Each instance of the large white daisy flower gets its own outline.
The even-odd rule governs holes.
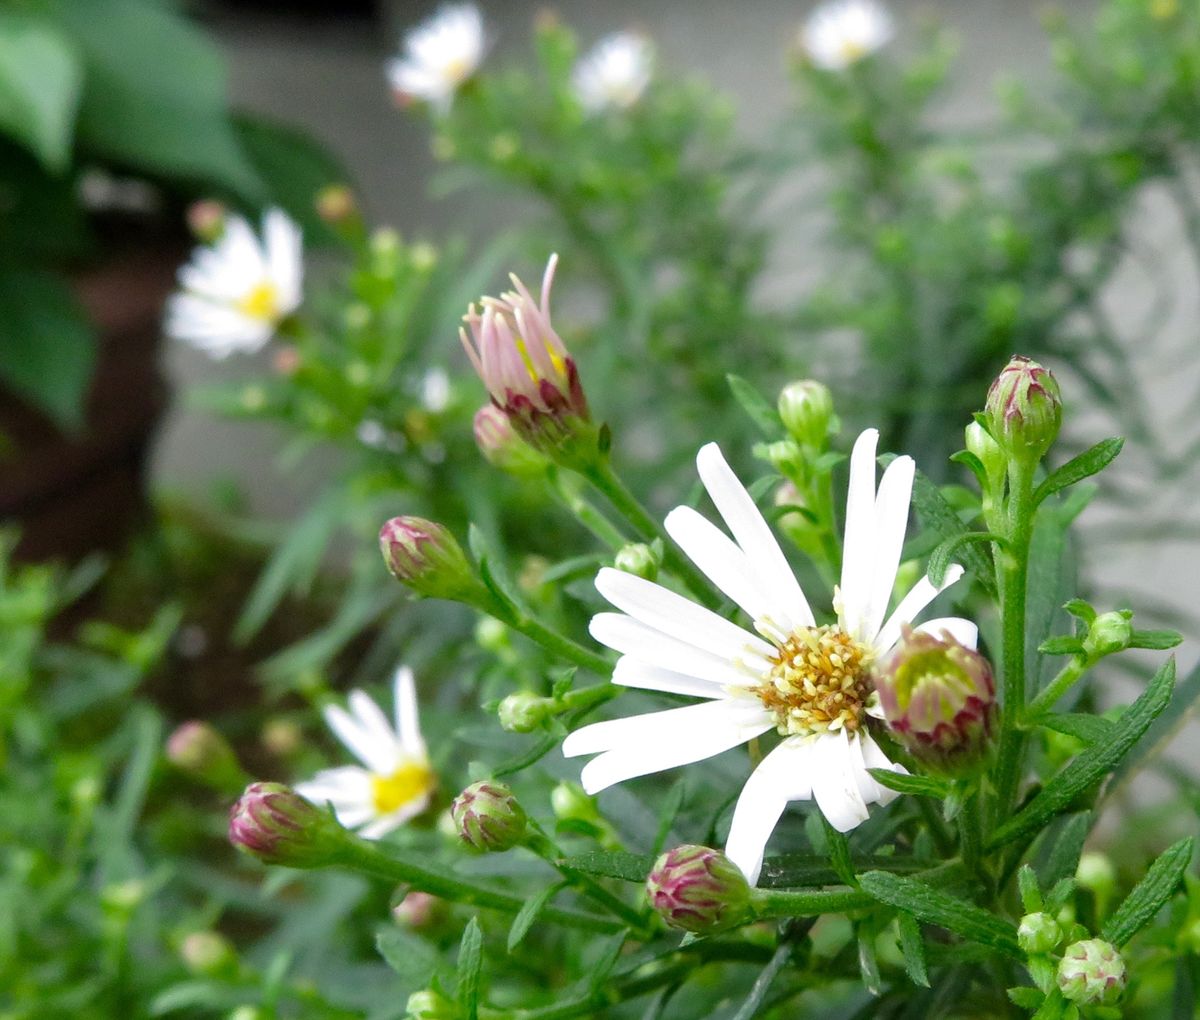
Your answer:
[[[585,56],[577,63],[573,73],[573,86],[580,101],[586,111],[595,112],[611,108],[625,109],[636,103],[650,82],[653,73],[654,47],[650,40],[634,32],[622,32],[605,37]]]
[[[349,712],[335,705],[327,706],[323,715],[331,730],[362,763],[362,767],[353,765],[321,770],[311,780],[295,785],[296,791],[315,804],[331,803],[338,821],[369,839],[379,839],[426,809],[436,783],[419,727],[418,710],[412,670],[401,666],[394,676],[395,726],[391,724],[379,706],[364,692],[357,690],[348,695]]]
[[[595,586],[621,613],[599,613],[592,620],[591,633],[600,642],[622,653],[612,677],[613,683],[706,699],[700,704],[592,724],[569,735],[562,746],[565,756],[597,754],[582,770],[581,782],[590,794],[622,781],[712,757],[774,729],[783,738],[749,777],[734,811],[726,852],[752,882],[757,882],[767,841],[789,800],[815,800],[829,823],[848,832],[868,817],[867,804],[888,802],[896,795],[869,776],[869,767],[903,769],[889,761],[866,729],[870,664],[896,644],[902,629],[963,572],[951,566],[940,589],[923,577],[887,617],[906,530],[914,472],[912,458],[898,457],[888,466],[876,491],[875,451],[879,433],[868,429],[857,440],[851,458],[841,585],[834,595],[837,623],[820,627],[770,528],[714,443],[702,448],[696,460],[701,479],[733,538],[690,507],[678,507],[665,518],[667,532],[708,578],[745,612],[754,625],[752,632],[655,583],[612,569],[601,570]],[[943,617],[916,629],[948,632],[972,648],[978,629],[966,620]]]
[[[265,213],[261,240],[244,218],[230,215],[218,240],[210,246],[196,249],[190,262],[179,270],[180,289],[168,302],[165,329],[169,336],[184,341],[219,359],[236,352],[254,353],[272,338],[281,320],[299,307],[302,294],[302,241],[300,228],[282,210],[272,209]]]
[[[831,0],[815,9],[805,23],[801,33],[801,40],[804,50],[815,65],[828,70],[842,70],[886,45],[894,35],[894,24],[890,12],[875,0]]]
[[[404,101],[422,100],[442,112],[448,110],[456,92],[475,72],[481,63],[486,46],[482,15],[474,4],[465,3],[444,6],[433,16],[410,31],[405,37],[403,55],[389,61],[385,69],[394,92]]]

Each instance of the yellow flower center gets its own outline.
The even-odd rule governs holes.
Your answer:
[[[426,797],[434,787],[434,775],[426,763],[414,760],[402,764],[389,776],[372,776],[372,797],[375,810],[381,815],[390,814],[409,804]]]
[[[853,732],[862,725],[865,702],[871,690],[868,670],[872,656],[871,649],[857,641],[839,627],[799,628],[778,646],[772,668],[754,691],[764,706],[774,714],[778,732],[782,735],[806,735],[843,729]]]
[[[866,55],[867,51],[866,47],[861,41],[851,38],[844,38],[840,43],[839,49],[842,58],[846,64],[851,64],[856,62]]]
[[[473,66],[471,61],[462,57],[457,57],[446,62],[443,71],[445,80],[456,85],[462,83],[470,74]]]
[[[252,288],[235,305],[237,310],[250,317],[266,321],[272,321],[278,318],[280,310],[278,288],[269,281],[263,281]]]

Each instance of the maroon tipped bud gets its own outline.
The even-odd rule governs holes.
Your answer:
[[[1083,1005],[1113,1006],[1119,1001],[1128,979],[1125,962],[1115,947],[1102,939],[1087,939],[1070,944],[1065,950],[1057,971],[1057,984],[1064,997],[1071,1002]]]
[[[228,834],[231,843],[238,849],[266,863],[296,868],[314,868],[328,865],[336,859],[348,835],[327,811],[320,809],[283,784],[267,782],[252,783],[231,809]]]
[[[379,537],[382,554],[387,567],[395,578],[422,595],[476,604],[486,592],[457,540],[443,525],[419,517],[403,516],[391,519],[382,526]]]
[[[317,194],[315,202],[316,211],[322,220],[332,226],[340,226],[358,218],[358,208],[353,191],[345,184],[332,184],[321,189]]]
[[[186,218],[189,229],[198,240],[207,244],[215,242],[223,234],[228,213],[228,209],[222,202],[211,199],[195,201],[187,209]]]
[[[887,722],[910,753],[935,770],[955,775],[976,765],[990,745],[996,705],[993,673],[987,660],[977,652],[964,646],[947,633],[940,639],[931,634],[907,629],[901,641],[878,665],[875,674],[876,687]]]
[[[473,424],[476,443],[483,457],[492,465],[517,476],[528,476],[544,473],[548,466],[546,459],[517,434],[504,411],[490,403],[480,408],[475,415]]]
[[[449,915],[448,905],[446,901],[434,895],[418,890],[414,890],[407,893],[403,898],[392,910],[393,919],[400,925],[417,930],[423,930],[436,926]]]
[[[190,721],[182,724],[168,737],[165,750],[168,760],[178,768],[204,783],[220,790],[232,791],[241,787],[246,779],[232,748],[223,736],[208,723],[200,721]]]
[[[451,804],[451,814],[462,840],[476,850],[487,852],[499,852],[507,850],[518,844],[525,835],[527,816],[507,785],[492,781],[481,781],[468,786]]]
[[[746,878],[737,866],[721,851],[698,845],[682,845],[663,854],[656,861],[646,881],[647,896],[653,908],[670,926],[696,933],[708,933],[740,923],[749,915],[750,888]]]
[[[1052,373],[1040,364],[1022,356],[1014,356],[993,383],[988,392],[985,414],[991,436],[1011,459],[1038,461],[1043,457],[1055,440],[1061,427],[1063,409],[1060,388]]]

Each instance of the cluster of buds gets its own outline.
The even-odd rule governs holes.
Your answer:
[[[721,851],[698,845],[683,845],[660,855],[646,880],[646,891],[650,904],[669,926],[695,933],[711,933],[744,921],[749,916],[751,891],[748,881],[739,868]]]
[[[1021,356],[1014,356],[992,384],[987,395],[985,415],[990,435],[1011,460],[1036,463],[1044,456],[1057,437],[1061,426],[1063,409],[1059,385],[1051,372],[1038,363]]]
[[[1126,965],[1118,950],[1104,939],[1092,938],[1075,942],[1067,947],[1059,964],[1057,974],[1058,988],[1068,1001],[1081,1005],[1112,1006],[1119,1001],[1127,981]]]
[[[269,782],[258,782],[249,785],[231,810],[228,831],[229,840],[237,849],[266,863],[295,868],[314,868],[326,866],[336,861],[349,836],[331,814],[308,801],[286,785]]]
[[[387,521],[379,532],[380,547],[386,565],[395,578],[421,595],[476,604],[486,597],[486,591],[456,539],[443,525],[415,516],[400,516]]]
[[[481,781],[468,786],[451,804],[451,815],[460,839],[470,847],[481,852],[503,852],[519,844],[525,836],[527,825],[527,815],[507,785],[493,781]]]
[[[481,311],[473,303],[464,318],[467,328],[460,329],[461,341],[475,369],[487,389],[494,406],[501,410],[519,436],[530,446],[554,460],[572,467],[595,460],[600,432],[592,425],[588,406],[575,363],[551,323],[549,301],[558,256],[551,255],[543,277],[540,300],[536,300],[515,274],[510,277],[515,289],[496,298],[484,297],[480,301]]]
[[[941,638],[929,633],[906,629],[901,641],[877,667],[874,679],[886,720],[908,751],[932,770],[958,776],[976,766],[990,745],[996,706],[995,685],[989,661],[945,632]]]

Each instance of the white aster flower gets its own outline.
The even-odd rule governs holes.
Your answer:
[[[280,322],[300,305],[303,269],[301,229],[282,210],[272,209],[265,213],[261,240],[243,217],[229,216],[220,237],[210,246],[197,248],[190,262],[179,270],[180,290],[169,299],[165,327],[169,336],[184,341],[219,359],[236,352],[254,353],[272,338]]]
[[[456,92],[477,70],[482,60],[486,45],[482,15],[474,3],[444,5],[436,14],[410,31],[405,38],[403,55],[389,60],[386,70],[392,89],[403,101],[422,100],[442,112],[448,110]]]
[[[830,0],[813,11],[805,23],[801,35],[803,48],[814,64],[827,70],[842,70],[886,45],[894,35],[893,19],[887,8],[874,0]]]
[[[395,727],[367,694],[357,690],[348,695],[349,712],[333,705],[325,707],[324,717],[331,730],[363,764],[321,770],[311,780],[295,785],[297,793],[316,804],[331,804],[340,823],[358,830],[363,837],[377,840],[426,809],[436,783],[419,727],[418,710],[412,670],[401,666],[394,676]]]
[[[714,443],[702,448],[696,460],[701,480],[733,538],[690,507],[679,507],[666,516],[666,530],[703,573],[747,614],[755,629],[750,631],[655,583],[612,569],[601,570],[595,586],[621,613],[599,613],[591,620],[591,635],[622,654],[611,679],[618,684],[706,699],[699,704],[589,725],[566,737],[564,755],[598,754],[582,770],[581,782],[590,794],[622,781],[709,758],[775,729],[783,738],[749,777],[734,811],[726,852],[753,883],[757,881],[767,840],[789,801],[813,799],[838,831],[849,831],[868,817],[867,804],[888,802],[896,795],[869,776],[869,767],[905,771],[888,760],[867,730],[870,664],[895,644],[902,630],[943,589],[961,577],[962,567],[951,566],[940,589],[923,577],[887,617],[907,523],[915,464],[906,456],[890,463],[876,491],[875,451],[879,433],[868,429],[857,439],[851,459],[841,586],[834,594],[837,623],[820,627],[770,528]],[[944,618],[927,622],[916,630],[947,631],[970,648],[977,642],[977,627],[964,619]]]
[[[586,111],[595,112],[610,108],[622,109],[629,108],[637,102],[650,82],[653,73],[654,47],[650,40],[635,32],[620,32],[604,38],[584,57],[577,63],[573,73],[573,82],[576,93]]]

